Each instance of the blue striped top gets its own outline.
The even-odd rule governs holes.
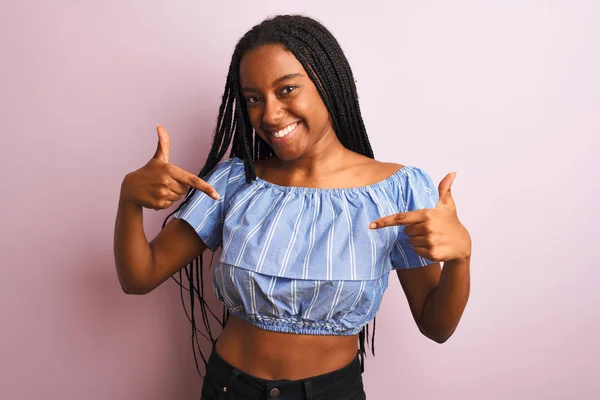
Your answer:
[[[354,335],[374,317],[380,306],[391,270],[424,266],[433,263],[416,254],[400,226],[371,230],[368,225],[378,218],[400,212],[435,207],[438,200],[438,192],[429,175],[417,167],[405,166],[386,179],[370,185],[354,188],[327,189],[280,186],[258,178],[250,184],[246,183],[243,161],[234,157],[217,165],[204,179],[216,189],[222,198],[217,201],[196,190],[173,217],[188,221],[211,251],[221,250],[215,268],[213,288],[217,296],[232,314],[263,329],[282,332],[322,335]]]

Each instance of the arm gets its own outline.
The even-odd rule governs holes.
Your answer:
[[[127,175],[122,183],[114,234],[114,254],[117,273],[122,289],[129,294],[144,294],[151,291],[197,257],[201,255],[207,247],[195,231],[187,222],[176,219],[171,220],[160,233],[149,244],[143,228],[143,208],[157,209],[167,209],[184,195],[189,187],[193,187],[215,199],[220,197],[213,187],[196,176],[169,163],[170,139],[164,127],[158,126],[157,130],[159,141],[155,155],[145,166]]]
[[[405,293],[413,316],[421,332],[429,338],[439,343],[443,343],[448,340],[455,330],[461,318],[469,297],[470,289],[470,257],[453,260],[444,263],[443,270],[438,262],[425,267],[413,269],[397,270],[397,275]]]
[[[458,324],[467,303],[470,291],[470,272],[471,240],[469,232],[462,224],[458,218],[454,201],[451,194],[451,185],[455,174],[448,174],[438,186],[439,200],[435,208],[422,208],[400,213],[374,221],[371,227],[375,229],[388,226],[402,225],[410,247],[405,249],[407,254],[418,254],[421,258],[435,262],[422,268],[416,260],[410,265],[404,265],[396,272],[406,295],[414,318],[422,333],[438,343],[443,343],[452,335]],[[440,269],[440,262],[444,262],[444,268]]]
[[[206,247],[194,230],[187,222],[176,219],[171,220],[149,244],[143,229],[143,208],[121,199],[119,205],[115,226],[114,241],[114,253],[116,269],[121,286],[124,292],[130,294],[145,294],[151,291],[203,253]]]

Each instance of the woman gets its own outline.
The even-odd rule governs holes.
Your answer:
[[[202,394],[204,399],[229,398],[260,399],[282,396],[291,399],[365,399],[361,377],[365,327],[378,310],[390,271],[395,270],[407,297],[415,321],[423,334],[440,344],[449,338],[458,324],[469,296],[470,235],[457,217],[450,189],[455,174],[446,175],[437,189],[427,174],[419,168],[375,161],[360,112],[352,70],[333,35],[319,23],[304,16],[278,16],[253,27],[238,43],[232,57],[212,148],[198,177],[169,164],[169,135],[158,126],[159,145],[150,163],[126,176],[123,182],[115,233],[115,260],[120,281],[125,293],[146,294],[199,257],[206,249],[221,250],[213,281],[215,291],[230,315],[209,359]],[[142,208],[167,209],[189,190],[189,194],[172,219],[149,244],[142,225]],[[231,145],[230,158],[221,162]]]

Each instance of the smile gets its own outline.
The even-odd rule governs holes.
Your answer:
[[[273,136],[277,138],[281,138],[289,134],[294,131],[299,124],[299,122],[295,122],[280,130],[272,132],[270,132]]]

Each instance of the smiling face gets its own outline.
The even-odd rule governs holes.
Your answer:
[[[257,134],[272,147],[276,155],[283,161],[292,161],[318,153],[337,140],[327,109],[316,88],[301,64],[292,53],[279,44],[269,44],[260,46],[249,51],[243,56],[240,66],[240,81],[242,93],[246,101],[249,118]]]

